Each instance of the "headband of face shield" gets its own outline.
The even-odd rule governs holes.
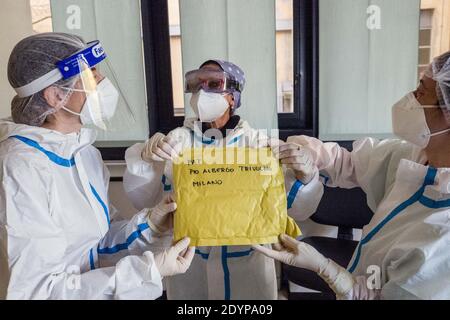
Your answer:
[[[111,121],[116,109],[120,94],[127,115],[134,120],[134,115],[125,97],[122,93],[114,72],[107,60],[106,65],[101,67],[114,81],[117,85],[119,92],[108,78],[104,78],[98,84],[93,69],[94,67],[99,68],[98,65],[106,59],[106,54],[99,41],[94,41],[87,44],[87,47],[77,52],[71,56],[58,62],[53,70],[24,86],[14,89],[17,93],[18,97],[22,98],[30,96],[52,85],[62,79],[70,79],[77,78],[72,87],[65,87],[57,86],[67,91],[63,108],[72,114],[79,115],[83,125],[92,126],[105,130],[111,130],[112,126]],[[70,97],[75,92],[83,92],[86,96],[85,101],[80,113],[70,110],[71,106],[66,104]]]
[[[241,84],[232,78],[232,76],[227,73],[223,71],[203,69],[195,70],[186,73],[185,78],[185,93],[196,93],[201,89],[206,92],[213,93],[221,93],[237,91],[241,92],[243,88]]]

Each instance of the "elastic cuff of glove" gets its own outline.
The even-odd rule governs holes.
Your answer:
[[[332,289],[336,294],[338,298],[347,296],[349,293],[353,288],[355,282],[352,275],[346,270],[342,268],[339,273],[337,277],[335,282],[330,286]]]
[[[338,265],[330,259],[328,259],[328,264],[322,272],[319,272],[319,276],[326,282],[335,293],[337,297],[345,297],[353,288],[355,281],[351,273],[350,273],[345,269]],[[336,274],[333,276],[331,275]]]
[[[312,175],[311,173],[311,179],[308,183],[308,184],[316,180],[318,180],[318,179],[320,175],[318,168],[315,165],[314,168]]]
[[[308,176],[304,176],[302,179],[298,179],[296,170],[292,169],[296,180],[300,181],[303,185],[307,185],[312,182],[313,182],[317,174],[318,175],[319,175],[319,171],[318,170],[315,166],[313,172],[309,175]]]
[[[151,209],[149,209],[149,212],[147,216],[147,223],[152,231],[157,235],[163,235],[169,230],[164,230],[158,227],[151,221],[150,216],[152,213]]]

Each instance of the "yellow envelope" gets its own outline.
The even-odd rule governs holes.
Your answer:
[[[283,173],[278,161],[273,156],[269,148],[252,149],[248,148],[196,148],[184,150],[180,158],[175,161],[173,167],[173,180],[177,206],[174,222],[174,240],[177,241],[188,235],[191,239],[191,245],[200,246],[243,245],[273,243],[277,242],[280,234],[286,233],[293,237],[301,235],[300,230],[293,219],[287,216],[287,204]]]

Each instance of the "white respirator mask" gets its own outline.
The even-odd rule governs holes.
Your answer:
[[[105,122],[111,120],[115,113],[118,104],[119,94],[117,90],[108,78],[104,78],[97,86],[95,92],[91,93],[86,93],[86,99],[80,113],[75,112],[65,107],[61,107],[66,111],[80,117],[80,120],[83,125],[95,125],[102,129],[105,129]],[[84,92],[84,90],[68,89],[74,91],[79,91]]]
[[[192,94],[190,102],[192,108],[197,116],[201,122],[213,122],[215,121],[225,114],[229,107],[229,104],[225,97],[222,93],[214,93],[206,92],[203,90],[201,90],[196,93]]]
[[[440,135],[445,133],[450,132],[450,128],[432,134],[427,123],[424,109],[431,108],[438,108],[438,106],[424,106],[419,103],[413,93],[410,93],[403,98],[392,107],[392,115],[393,131],[396,136],[423,149],[427,147],[430,141],[431,137]]]

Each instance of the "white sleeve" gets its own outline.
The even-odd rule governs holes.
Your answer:
[[[160,235],[151,229],[147,221],[149,209],[144,209],[133,217],[131,220],[125,220],[113,221],[108,232],[98,245],[93,252],[94,258],[98,258],[99,266],[104,267],[114,266],[119,261],[123,258],[129,255],[141,255],[148,251],[156,253],[160,252],[170,247],[172,238],[170,233]]]
[[[359,187],[366,193],[369,207],[374,210],[382,199],[386,191],[386,186],[390,184],[386,179],[395,179],[395,174],[388,175],[391,163],[396,163],[397,165],[402,158],[407,158],[412,153],[412,146],[404,141],[394,139],[381,141],[370,138],[363,139],[355,142],[353,146],[353,151],[351,152],[335,143],[325,143],[317,139],[305,136],[297,136],[288,138],[288,142],[293,142],[308,147],[312,152],[316,166],[317,166],[325,184],[330,187],[337,187],[349,189]]]
[[[156,206],[162,199],[165,186],[164,182],[165,178],[164,173],[165,162],[156,162],[148,163],[141,158],[141,153],[144,147],[145,143],[139,143],[132,146],[126,150],[125,158],[127,166],[123,179],[124,189],[128,197],[136,209],[141,210],[145,208],[150,208]]]
[[[285,173],[285,185],[287,194],[288,208],[288,214],[297,221],[305,221],[315,213],[323,195],[324,190],[323,185],[319,178],[318,170],[311,182],[306,185],[302,184],[299,180],[297,180],[292,169],[287,169]]]
[[[450,270],[447,263],[450,259],[450,253],[448,246],[450,235],[450,228],[448,224],[448,215],[447,210],[443,210],[434,214],[422,222],[418,222],[411,226],[407,232],[400,233],[396,240],[398,245],[391,248],[385,255],[382,271],[387,273],[379,276],[379,290],[369,290],[365,276],[355,277],[358,280],[348,298],[355,299],[419,300],[450,300]],[[381,278],[385,279],[385,283],[381,284]],[[372,281],[371,286],[374,286]]]
[[[398,245],[392,248],[385,260],[389,262],[387,269],[387,280],[382,289],[382,299],[410,299],[433,300],[446,300],[450,299],[450,269],[449,267],[450,255],[449,245],[450,241],[450,228],[448,210],[446,207],[438,211],[434,211],[429,217],[424,216],[423,221],[417,222],[408,228],[408,232],[400,233],[397,239]]]
[[[352,157],[352,153],[341,147],[336,143],[325,143],[315,138],[304,136],[299,136],[297,137],[291,137],[287,140],[307,147],[314,152],[312,152],[315,164],[321,173],[326,173],[328,178],[326,184],[330,186],[346,188],[352,188],[358,186],[355,167],[357,165],[355,162],[355,157]]]
[[[151,252],[147,252],[140,256],[127,256],[120,260],[115,267],[101,268],[89,271],[81,270],[79,266],[68,265],[67,253],[74,248],[68,248],[65,231],[59,227],[52,218],[49,210],[48,191],[50,189],[49,172],[26,165],[18,167],[16,162],[14,169],[2,169],[2,184],[0,190],[0,217],[2,218],[0,226],[0,250],[7,255],[8,270],[0,275],[0,281],[8,283],[7,299],[154,299],[162,295],[162,282]]]

